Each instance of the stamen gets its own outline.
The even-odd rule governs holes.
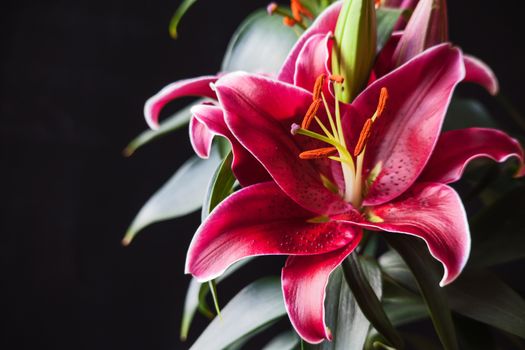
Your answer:
[[[335,83],[337,83],[342,84],[344,81],[344,77],[337,75],[330,75],[329,78],[329,80]]]
[[[303,119],[301,126],[304,129],[308,129],[311,124],[311,123],[317,112],[321,103],[321,99],[316,99],[318,100],[313,101]]]
[[[299,158],[304,160],[319,159],[327,158],[337,153],[337,149],[334,147],[324,147],[326,148],[322,148],[306,151],[299,154]]]
[[[328,130],[317,116],[314,116],[315,120],[319,126],[328,138],[332,139],[336,140],[335,139],[334,135],[331,134],[329,130]]]
[[[332,133],[337,140],[339,140],[339,134],[333,119],[332,114],[329,107],[325,97],[323,93],[321,91],[321,95],[324,105],[332,131]]]
[[[267,5],[267,12],[269,16],[273,15],[276,10],[277,12],[278,7],[277,3],[273,2]]]
[[[290,17],[286,16],[283,19],[283,24],[287,26],[292,27],[296,24],[299,23],[294,19]]]
[[[303,15],[311,19],[313,19],[313,15],[312,14],[308,9],[303,6],[299,0],[291,0],[291,2],[290,6],[294,19],[298,22],[302,22],[302,15]]]
[[[375,120],[375,119],[380,117],[382,114],[385,108],[388,97],[388,91],[384,86],[382,89],[381,87],[380,95],[376,111],[374,115],[374,122]]]
[[[342,148],[342,147],[337,141],[324,136],[312,131],[305,129],[302,128],[296,124],[293,124],[291,130],[292,134],[295,135],[302,135],[315,139],[333,146],[337,148],[342,152],[345,152],[346,150]],[[350,157],[349,153],[347,157]]]
[[[314,85],[313,92],[313,99],[314,101],[320,99],[322,90],[326,77],[324,74],[321,74],[316,80]]]
[[[375,2],[375,8],[377,9],[381,6],[382,0],[377,0],[373,1]]]
[[[370,118],[368,119],[367,119],[362,129],[356,146],[354,150],[354,157],[357,157],[362,153],[369,138],[371,133],[372,120]]]
[[[303,19],[302,18],[300,10],[300,5],[297,0],[292,0],[290,6],[293,16],[294,19],[299,22]]]
[[[293,123],[291,127],[291,131],[290,129],[291,134],[295,136],[301,128],[298,124],[294,123]]]

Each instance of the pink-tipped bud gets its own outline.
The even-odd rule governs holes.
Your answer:
[[[267,12],[269,16],[273,15],[273,14],[278,8],[278,7],[277,3],[273,2],[267,5]]]

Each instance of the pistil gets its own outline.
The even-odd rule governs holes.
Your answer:
[[[341,111],[339,100],[335,96],[335,119],[322,91],[326,79],[332,84],[337,97],[343,81],[342,77],[321,75],[317,78],[313,90],[312,101],[303,119],[301,126],[293,124],[291,130],[292,135],[303,135],[317,140],[332,146],[305,151],[299,154],[299,158],[305,160],[328,159],[340,162],[345,184],[343,197],[345,201],[351,203],[357,208],[361,207],[363,186],[362,175],[364,159],[367,144],[372,132],[374,122],[379,118],[385,109],[388,93],[386,88],[381,89],[377,107],[372,117],[368,118],[363,126],[357,144],[351,154],[348,150],[342,125]],[[330,132],[317,115],[322,101],[331,130]],[[315,119],[323,134],[310,130],[310,126]]]

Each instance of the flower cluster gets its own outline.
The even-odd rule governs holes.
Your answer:
[[[323,11],[300,37],[276,77],[237,72],[202,77],[176,82],[166,87],[146,103],[145,114],[150,127],[156,128],[160,111],[170,101],[181,96],[205,96],[214,101],[193,108],[189,132],[193,148],[200,157],[208,158],[214,136],[219,135],[230,141],[234,159],[231,168],[242,187],[217,206],[196,232],[187,255],[186,271],[201,281],[208,281],[221,275],[230,265],[246,257],[264,255],[289,255],[282,272],[282,288],[288,315],[298,334],[312,344],[332,337],[324,321],[325,290],[330,274],[360,243],[365,229],[382,235],[401,234],[416,236],[424,240],[432,256],[443,264],[444,272],[441,285],[449,284],[460,274],[468,259],[470,248],[469,226],[461,199],[449,184],[459,180],[467,164],[477,157],[488,157],[500,163],[513,156],[521,163],[516,177],[525,175],[524,154],[519,142],[500,131],[487,128],[472,128],[442,132],[442,125],[453,93],[458,83],[471,82],[479,84],[492,94],[498,92],[498,83],[492,71],[483,63],[448,42],[445,1],[419,0],[377,2],[376,6],[415,8],[409,21],[399,20],[395,31],[378,54],[366,85],[352,101],[345,101],[340,98],[347,78],[332,69],[334,37],[342,3],[338,2]],[[304,24],[303,18],[313,16],[297,1],[292,1],[293,17],[285,17],[290,22]]]

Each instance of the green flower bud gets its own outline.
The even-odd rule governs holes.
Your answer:
[[[345,0],[338,19],[335,31],[335,39],[332,56],[332,74],[344,77],[343,89],[336,89],[337,98],[344,102],[351,102],[366,86],[375,60],[377,35],[375,6],[373,0]]]

